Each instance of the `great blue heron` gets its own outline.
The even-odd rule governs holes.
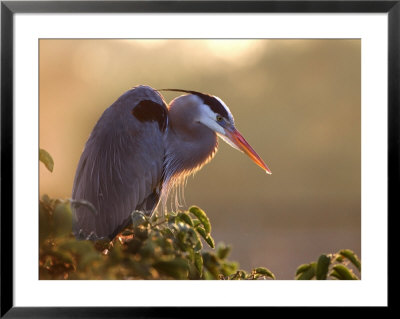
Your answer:
[[[75,203],[88,202],[92,205],[72,205],[75,237],[82,239],[90,239],[113,238],[131,222],[131,212],[138,210],[148,215],[152,214],[160,201],[165,204],[170,190],[181,183],[188,176],[197,171],[213,157],[217,149],[217,135],[234,148],[244,152],[258,165],[270,174],[269,168],[235,128],[233,117],[229,109],[220,98],[194,91],[171,89],[165,90],[186,93],[174,99],[168,107],[159,91],[147,86],[138,86],[126,92],[105,110],[92,131],[79,161],[73,185],[72,198]]]

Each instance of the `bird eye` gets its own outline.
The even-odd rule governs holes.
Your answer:
[[[219,123],[220,122],[223,120],[222,116],[218,115],[217,114],[216,119]]]

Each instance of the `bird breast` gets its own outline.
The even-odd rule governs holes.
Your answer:
[[[217,136],[212,130],[199,123],[192,123],[192,134],[188,135],[183,133],[179,130],[172,128],[169,129],[166,137],[166,149],[165,164],[164,168],[167,176],[186,175],[193,174],[212,159],[217,150]]]

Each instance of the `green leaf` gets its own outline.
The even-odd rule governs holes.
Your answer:
[[[219,272],[219,268],[220,264],[219,261],[215,255],[209,252],[205,252],[202,254],[203,260],[203,264],[204,266],[208,271],[204,273],[204,278],[208,280],[209,279],[218,279]]]
[[[69,251],[77,255],[82,256],[96,251],[92,242],[91,241],[81,240],[83,241],[78,241],[74,239],[71,239],[66,241],[59,245],[59,249]]]
[[[192,228],[189,228],[188,232],[189,238],[188,236],[188,240],[190,243],[192,248],[193,248],[197,251],[201,249],[202,247],[201,241],[199,237],[197,232]]]
[[[180,212],[179,214],[178,212],[177,218],[181,221],[187,224],[192,227],[194,227],[193,221],[191,217],[188,214]]]
[[[200,251],[203,247],[201,240],[199,240],[195,246],[194,249],[196,252]]]
[[[197,219],[192,219],[193,223],[193,227],[196,227],[202,223]]]
[[[101,257],[98,253],[92,252],[93,253],[86,254],[82,256],[81,256],[78,266],[80,270],[84,270],[91,264],[95,261],[102,259],[101,258]]]
[[[231,250],[231,248],[230,246],[226,246],[222,243],[220,243],[217,248],[217,256],[221,259],[225,259],[229,254]]]
[[[149,235],[149,231],[147,227],[145,227],[142,225],[141,225],[137,227],[134,227],[133,231],[134,233],[134,237],[138,238],[138,239],[142,240],[142,241],[147,239]]]
[[[70,264],[74,264],[73,258],[70,252],[66,251],[55,251],[56,250],[48,252],[51,255],[57,258],[60,262]]]
[[[45,166],[50,172],[52,172],[54,167],[54,162],[51,156],[47,151],[43,149],[39,149],[39,159]]]
[[[246,273],[244,270],[239,270],[234,274],[232,275],[231,279],[236,280],[238,280],[245,279],[247,274]]]
[[[178,221],[176,224],[177,228],[178,226],[179,231],[181,231],[187,233],[191,228],[185,223]]]
[[[68,203],[59,203],[55,208],[53,217],[54,225],[54,235],[58,237],[66,236],[67,235],[71,233],[72,229],[72,213],[70,207]]]
[[[154,254],[156,247],[155,243],[154,243],[151,241],[148,240],[144,242],[139,251],[142,256],[146,258],[152,257]]]
[[[335,256],[335,260],[333,260],[340,263],[344,262],[345,258],[344,260],[343,256],[336,254]]]
[[[173,238],[175,237],[171,229],[166,227],[167,228],[162,229],[161,231],[164,236],[168,238]]]
[[[196,206],[192,206],[189,208],[189,212],[196,216],[204,227],[204,229],[208,235],[211,231],[211,225],[209,219],[203,210]]]
[[[211,248],[215,248],[215,243],[213,238],[209,235],[205,238],[205,240],[207,243]]]
[[[135,237],[127,242],[127,251],[132,254],[136,254],[139,250],[141,247],[143,242]]]
[[[316,270],[316,263],[314,262],[312,263],[311,263],[309,268],[306,270],[300,273],[300,275],[295,279],[300,280],[310,280],[315,276]]]
[[[339,254],[350,261],[358,270],[359,271],[361,272],[361,262],[353,251],[349,249],[344,249],[339,251]]]
[[[273,279],[276,279],[274,274],[268,269],[264,267],[258,267],[253,270],[253,273],[258,274],[269,277]]]
[[[205,239],[206,236],[207,238],[207,234],[206,232],[202,226],[198,226],[194,229]]]
[[[224,262],[222,266],[221,264],[220,272],[225,276],[229,276],[236,272],[238,267],[238,263],[236,262]]]
[[[127,263],[128,266],[131,271],[132,269],[133,274],[136,276],[140,277],[140,279],[147,279],[150,275],[151,277],[150,267],[148,264],[144,263],[141,261],[129,260]]]
[[[326,280],[329,267],[331,261],[330,257],[324,254],[320,256],[317,263],[316,275],[316,279],[319,280]]]
[[[43,245],[41,244],[49,237],[52,228],[50,224],[50,216],[48,211],[44,205],[40,201],[39,204],[39,245]]]
[[[198,226],[197,228],[196,226],[196,231],[200,234],[211,248],[215,248],[215,243],[211,235],[207,234],[205,230],[202,226]]]
[[[311,266],[311,264],[303,264],[299,266],[296,271],[296,276],[308,270]]]
[[[333,271],[331,272],[331,276],[333,276],[339,279],[344,280],[357,280],[357,277],[353,274],[351,270],[350,270],[345,266],[341,264],[338,264],[333,267]]]
[[[182,251],[187,251],[189,247],[190,249],[191,244],[189,238],[189,231],[191,228],[186,224],[182,222],[178,222],[176,225],[176,226],[178,229],[177,235],[176,236],[179,247]]]
[[[171,225],[175,223],[177,219],[176,217],[178,216],[170,215],[169,215],[168,219],[168,223]]]
[[[203,261],[202,254],[199,252],[195,252],[194,257],[194,263],[201,277],[203,270]]]
[[[189,269],[188,264],[186,260],[182,258],[174,258],[176,259],[168,260],[161,260],[156,262],[153,266],[159,272],[176,279],[187,279]]]
[[[147,221],[146,217],[145,216],[141,211],[136,210],[131,213],[131,218],[133,226],[133,227],[137,227],[146,223]]]

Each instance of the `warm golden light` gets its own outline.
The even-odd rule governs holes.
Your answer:
[[[84,145],[98,118],[120,95],[133,86],[144,84],[156,88],[173,88],[194,90],[219,96],[227,104],[235,118],[236,126],[258,154],[272,169],[273,175],[267,177],[248,157],[220,142],[218,154],[194,179],[190,178],[185,190],[186,204],[201,206],[211,219],[216,240],[223,239],[234,247],[233,260],[238,260],[244,270],[266,264],[281,279],[293,279],[293,271],[300,263],[313,260],[322,252],[332,252],[343,247],[353,249],[360,257],[361,240],[361,41],[348,39],[285,40],[281,39],[220,39],[60,40],[41,39],[39,43],[40,71],[39,103],[40,129],[40,147],[48,151],[54,159],[54,172],[50,172],[40,163],[40,196],[46,194],[54,198],[70,198],[75,171]],[[179,94],[174,92],[162,92],[168,103]]]
[[[254,40],[239,40],[217,39],[215,40],[205,40],[206,47],[210,50],[211,54],[218,58],[226,61],[235,65],[240,66],[249,64],[253,64],[257,62],[260,56],[256,51],[267,42],[264,41]]]

